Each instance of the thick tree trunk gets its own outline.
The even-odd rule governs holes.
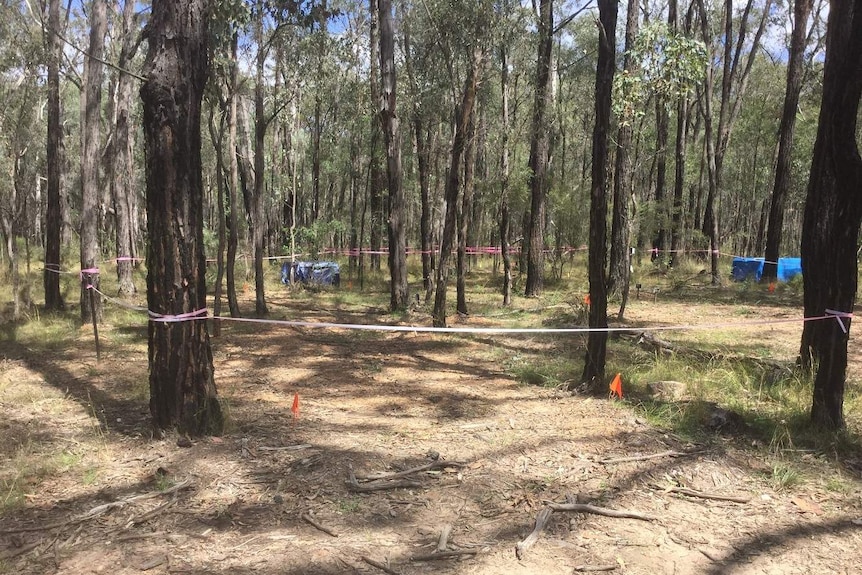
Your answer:
[[[621,300],[619,319],[623,318],[626,304],[631,274],[631,225],[630,208],[632,201],[632,179],[633,167],[631,150],[632,146],[633,119],[629,118],[619,124],[615,161],[615,175],[613,183],[613,210],[611,231],[610,261],[607,290]],[[633,75],[637,67],[637,63],[630,53],[638,33],[639,23],[638,0],[628,0],[625,39],[624,70]]]
[[[834,0],[830,3],[821,108],[808,188],[802,236],[802,256],[804,291],[804,312],[806,318],[819,317],[835,312],[852,314],[856,300],[858,269],[856,247],[862,221],[862,195],[858,186],[862,178],[862,166],[857,137],[858,110],[862,93],[862,4],[857,0]],[[803,367],[816,369],[811,417],[814,424],[834,431],[844,426],[843,409],[850,317],[838,319],[806,321],[803,331],[800,354]]]
[[[201,99],[207,79],[207,14],[204,0],[154,0],[148,30],[149,47],[144,67],[145,82],[141,89],[146,158],[148,231],[147,286],[148,307],[154,313],[169,316],[187,315],[201,320],[206,314],[205,258],[203,251],[203,204],[200,121]],[[207,322],[187,321],[149,321],[150,408],[156,434],[176,426],[180,432],[195,435],[222,433],[223,418],[216,392]]]
[[[61,119],[59,66],[62,55],[62,46],[60,38],[60,0],[50,0],[48,7],[48,25],[46,41],[48,48],[47,83],[48,92],[47,113],[47,180],[45,270],[43,275],[45,294],[45,306],[47,310],[61,310],[65,307],[60,290],[62,214],[61,207],[62,158],[63,134]]]
[[[598,0],[599,14],[599,44],[595,90],[595,123],[593,133],[593,144],[591,178],[589,258],[588,270],[590,298],[589,315],[589,328],[596,330],[589,333],[584,369],[581,380],[589,392],[596,394],[603,392],[607,341],[608,333],[602,329],[607,328],[606,249],[608,167],[609,156],[608,143],[610,127],[612,86],[615,68],[615,44],[618,2],[614,0]]]
[[[777,277],[777,264],[780,253],[785,205],[790,184],[792,155],[796,117],[803,76],[802,66],[805,52],[807,23],[813,4],[813,0],[794,0],[794,18],[789,55],[784,103],[779,131],[778,153],[776,163],[774,184],[766,238],[765,259],[762,278],[765,282],[774,281]]]
[[[454,243],[456,230],[456,218],[458,194],[460,186],[460,171],[461,159],[464,149],[468,124],[472,121],[473,113],[483,58],[483,53],[477,46],[473,51],[473,57],[466,81],[461,103],[454,116],[456,120],[455,131],[452,146],[449,171],[446,183],[445,194],[446,210],[438,263],[435,299],[432,315],[434,327],[446,327],[446,305],[449,268],[449,260]]]
[[[399,119],[396,112],[396,82],[394,36],[391,0],[378,0],[380,27],[380,47],[382,91],[381,123],[384,129],[384,140],[386,148],[389,201],[389,220],[388,225],[389,247],[388,261],[390,270],[390,307],[392,311],[405,311],[409,303],[408,280],[406,257],[406,200],[402,184],[401,145],[399,130]]]
[[[553,0],[540,0],[538,26],[539,33],[534,106],[529,163],[530,192],[531,196],[529,230],[525,239],[528,243],[527,272],[525,295],[531,297],[540,295],[543,288],[545,209],[546,203],[545,176],[548,162],[549,140],[547,112],[550,96],[550,69],[553,38]]]
[[[88,56],[85,60],[84,89],[82,108],[82,202],[80,216],[80,261],[82,270],[96,270],[100,256],[99,239],[99,203],[100,191],[99,182],[101,99],[103,72],[102,60],[104,49],[104,39],[107,27],[106,8],[105,0],[95,0],[91,8],[91,23]],[[83,276],[80,295],[81,320],[88,323],[94,316],[97,322],[102,320],[101,297],[90,297],[89,287],[100,288],[99,273],[94,271]]]

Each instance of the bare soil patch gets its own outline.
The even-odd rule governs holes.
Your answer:
[[[793,461],[805,479],[778,491],[769,454],[744,437],[722,436],[696,444],[647,424],[624,404],[518,383],[506,371],[507,361],[528,349],[581,355],[582,337],[490,337],[304,329],[226,323],[213,344],[217,382],[232,424],[226,435],[179,446],[177,437],[153,442],[148,429],[145,327],[105,325],[103,359],[97,364],[89,330],[82,328],[74,345],[49,351],[5,338],[0,349],[0,474],[8,491],[0,520],[0,571],[23,574],[60,573],[321,574],[382,572],[476,574],[571,574],[581,568],[606,566],[627,574],[857,573],[862,545],[862,480],[857,462],[800,452]],[[650,300],[630,302],[629,320],[632,324],[733,322],[763,314],[763,306]],[[382,310],[336,305],[332,308],[272,293],[273,315],[313,321],[391,323],[396,320]],[[724,347],[792,362],[799,325],[783,324],[731,332]],[[575,502],[651,515],[651,521],[560,511],[553,513],[540,539],[517,560],[514,547],[532,531],[539,512],[549,502]],[[702,346],[701,331],[673,334],[676,342]],[[747,503],[702,498],[675,487],[718,496],[747,498]],[[420,468],[430,468],[366,484],[363,478]],[[376,490],[361,489],[390,481],[409,482],[406,486]],[[466,318],[463,325],[494,325],[493,319]],[[777,305],[771,312],[796,317],[802,312]],[[609,460],[667,453],[671,455],[615,462]],[[299,397],[299,419],[290,411],[296,393]],[[410,320],[427,326],[427,317],[416,313]],[[45,469],[21,469],[35,460]],[[22,501],[11,504],[19,487]]]

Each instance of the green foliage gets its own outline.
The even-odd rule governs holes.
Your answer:
[[[689,94],[704,78],[708,57],[707,49],[703,42],[669,30],[667,24],[659,21],[649,24],[641,29],[633,47],[628,53],[637,65],[635,74],[625,70],[615,76],[613,90],[613,110],[622,123],[631,123],[645,114],[645,104],[650,94],[659,96],[668,108],[677,100]]]
[[[331,240],[335,235],[346,233],[349,229],[349,224],[341,220],[335,220],[326,221],[320,220],[309,226],[296,228],[296,247],[308,259],[315,260],[319,258],[320,254],[325,247],[332,244]],[[286,246],[286,250],[289,252],[290,247]],[[286,230],[288,234],[290,230]]]

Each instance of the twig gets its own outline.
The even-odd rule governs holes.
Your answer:
[[[374,560],[364,555],[360,557],[362,561],[372,566],[381,570],[390,575],[400,575],[400,572],[395,570],[380,562]]]
[[[268,446],[262,446],[258,447],[259,450],[264,451],[298,451],[313,447],[311,444],[296,444],[298,445],[282,446],[276,446],[272,447]]]
[[[466,556],[476,555],[482,553],[482,549],[460,549],[456,550],[452,550],[441,552],[434,552],[429,554],[412,556],[409,560],[416,562],[422,562],[447,559]]]
[[[460,468],[465,464],[458,462],[451,462],[438,460],[399,472],[393,473],[380,473],[356,478],[361,481],[384,480],[398,479],[420,472],[447,468],[451,467]]]
[[[750,496],[739,496],[725,495],[703,492],[698,491],[683,487],[672,486],[666,487],[661,487],[657,485],[651,485],[652,488],[666,492],[676,493],[692,497],[711,500],[734,502],[744,504],[750,502],[751,498]]]
[[[303,513],[301,516],[302,519],[317,529],[333,537],[338,537],[338,534],[329,528],[326,527],[317,522],[309,513]]]
[[[569,503],[549,503],[548,508],[557,511],[566,511],[595,514],[615,518],[628,518],[646,521],[654,521],[658,519],[657,517],[637,512],[622,510],[617,510],[594,506],[589,504]]]
[[[658,458],[667,457],[676,457],[701,453],[700,451],[681,452],[672,450],[668,450],[660,453],[638,456],[634,456],[603,459],[598,462],[605,465],[628,462],[641,461]]]
[[[451,533],[452,527],[450,524],[445,524],[441,529],[436,548],[436,552],[440,553],[446,551],[448,543],[448,539]]]
[[[609,564],[607,565],[581,565],[574,567],[573,571],[578,572],[597,572],[612,571],[617,569],[618,565],[614,564],[614,565]]]
[[[553,514],[554,509],[549,506],[546,506],[539,511],[533,531],[523,540],[516,544],[515,552],[517,559],[521,560],[525,551],[534,545],[538,540],[542,531]]]

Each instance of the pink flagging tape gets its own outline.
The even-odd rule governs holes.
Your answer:
[[[92,288],[105,299],[122,307],[135,311],[147,312],[150,321],[169,323],[213,319],[245,323],[252,323],[286,327],[302,327],[316,329],[336,329],[393,332],[515,335],[520,334],[609,333],[632,333],[670,331],[685,331],[756,327],[760,326],[837,319],[846,331],[846,327],[841,318],[853,318],[852,313],[827,310],[825,315],[800,318],[775,318],[742,322],[724,322],[698,325],[692,324],[677,326],[651,326],[636,328],[617,327],[595,328],[583,327],[561,328],[500,328],[452,327],[410,326],[367,324],[348,324],[325,322],[313,322],[290,320],[277,320],[253,318],[236,318],[228,316],[210,316],[206,308],[174,316],[156,313],[139,306],[132,306],[105,294],[97,289]]]
[[[176,315],[171,315],[161,314],[148,310],[148,314],[152,322],[153,321],[167,323],[171,323],[204,319],[208,317],[206,308],[201,308],[201,309]]]
[[[848,330],[842,318],[852,318],[853,314],[851,313],[833,310],[831,309],[825,309],[826,317],[834,317],[844,334],[848,334]]]

